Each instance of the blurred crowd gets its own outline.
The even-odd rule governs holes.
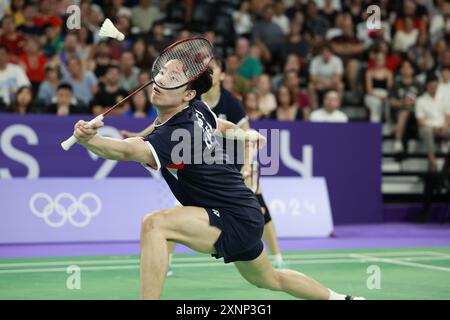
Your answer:
[[[448,141],[450,120],[450,2],[446,0],[253,0],[247,1],[177,0],[3,0],[0,5],[0,111],[20,113],[53,113],[61,116],[76,113],[98,114],[124,97],[135,88],[149,80],[152,62],[169,43],[195,35],[203,35],[215,45],[217,55],[225,61],[225,71],[221,85],[240,99],[250,119],[268,118],[283,121],[348,121],[347,106],[364,108],[367,121],[392,123],[395,128],[395,150],[401,152],[407,139],[421,136],[430,152],[436,150],[435,141]],[[149,101],[148,92],[142,91],[114,112],[116,116],[141,117],[155,117],[155,111]],[[99,37],[98,32],[105,18],[110,18],[125,37],[125,41]],[[66,23],[73,11],[66,9],[73,4],[78,5],[81,21],[80,29],[70,30]],[[375,4],[379,10],[368,12],[367,8]]]

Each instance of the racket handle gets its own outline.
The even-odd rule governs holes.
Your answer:
[[[63,150],[68,151],[77,141],[77,139],[72,135],[71,137],[61,143],[61,146]],[[99,121],[101,121],[104,119],[104,115],[102,114],[98,116],[90,121],[89,122],[90,126],[91,125]]]

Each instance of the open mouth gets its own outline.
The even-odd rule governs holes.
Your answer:
[[[153,89],[153,90],[156,94],[160,94],[162,92],[155,86]]]

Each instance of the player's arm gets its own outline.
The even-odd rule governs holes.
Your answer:
[[[74,135],[77,139],[79,144],[80,144],[100,157],[111,160],[130,161],[134,161],[144,163],[155,163],[155,159],[142,138],[135,137],[123,140],[106,137],[104,137],[97,135],[97,129],[103,126],[103,122],[98,122],[91,126],[86,121],[78,121],[75,126],[74,131]]]
[[[123,136],[128,137],[144,137],[150,134],[154,129],[154,123],[153,123],[143,130],[139,132],[132,132],[125,130],[121,130],[120,132]]]
[[[235,124],[229,121],[221,119],[217,119],[218,125],[216,132],[228,139],[234,139],[244,141],[255,141],[259,140],[261,148],[265,144],[266,140],[264,136],[260,135],[257,131],[251,130],[244,130]]]

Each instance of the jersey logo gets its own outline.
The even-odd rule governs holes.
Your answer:
[[[166,167],[166,168],[171,169],[175,169],[180,170],[184,169],[185,165],[182,161],[181,163],[175,164],[171,164],[167,166]]]
[[[220,217],[219,211],[215,209],[212,209],[212,211],[216,216]]]

